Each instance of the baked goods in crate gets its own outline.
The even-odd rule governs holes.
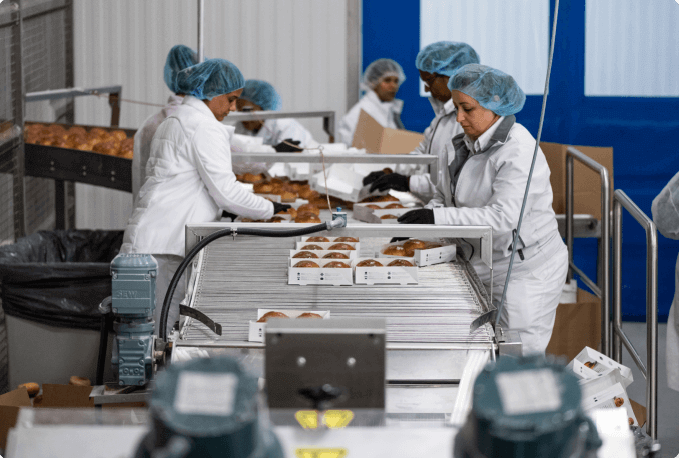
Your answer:
[[[315,253],[308,251],[301,251],[292,256],[294,258],[313,259],[317,259],[318,257]]]
[[[289,318],[287,315],[281,312],[273,311],[269,312],[268,312],[258,319],[257,322],[264,323],[270,318]]]
[[[355,266],[359,267],[383,267],[383,264],[373,259],[368,259],[360,262]]]

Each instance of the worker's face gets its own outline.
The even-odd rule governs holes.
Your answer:
[[[399,89],[399,80],[397,76],[389,76],[381,78],[374,90],[382,102],[388,102],[394,100],[395,97]]]
[[[250,112],[261,111],[262,109],[260,106],[247,100],[241,99],[239,98],[236,103],[237,108],[239,112]],[[258,131],[264,125],[263,121],[243,121],[242,124],[244,128],[250,131]]]
[[[216,118],[220,122],[232,111],[236,111],[236,102],[242,91],[241,89],[215,97],[211,100],[206,100],[204,101]]]
[[[445,103],[449,101],[451,97],[451,92],[447,85],[448,85],[449,77],[444,75],[439,75],[439,74],[420,71],[420,76],[425,85],[424,92],[429,92],[433,98],[443,103]]]
[[[473,98],[455,89],[452,93],[452,98],[457,111],[457,120],[463,128],[465,133],[474,141],[490,128],[499,117],[497,114],[483,107]]]

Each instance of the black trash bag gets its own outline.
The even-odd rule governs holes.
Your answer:
[[[123,231],[66,230],[62,231],[44,231],[25,237],[10,245],[0,246],[0,294],[3,309],[7,315],[53,326],[82,329],[100,330],[101,316],[97,306],[103,299],[111,295],[110,263],[118,253],[122,243]]]

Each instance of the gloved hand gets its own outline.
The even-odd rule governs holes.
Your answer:
[[[404,214],[398,218],[398,222],[402,224],[435,224],[434,210],[430,209],[417,209]]]
[[[396,173],[390,173],[392,174],[387,174],[380,177],[375,180],[370,189],[370,192],[374,192],[375,190],[382,191],[386,191],[390,189],[403,192],[407,192],[410,190],[409,185],[409,177]]]
[[[225,210],[223,210],[222,214],[222,218],[231,218],[232,222],[233,221],[237,218],[238,215],[231,213]]]
[[[278,203],[276,202],[272,202],[273,206],[273,213],[274,215],[278,213],[283,212],[292,207],[290,206],[292,205]]]
[[[274,146],[275,152],[300,152],[304,149],[299,146],[301,141],[296,141],[290,138],[282,140],[284,141]]]
[[[394,243],[402,241],[408,240],[411,238],[409,237],[393,237],[390,241],[389,243]]]
[[[374,182],[379,178],[386,174],[385,173],[384,171],[380,170],[381,171],[376,171],[372,172],[363,178],[363,185],[365,186]]]

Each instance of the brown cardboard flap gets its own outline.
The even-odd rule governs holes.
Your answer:
[[[638,403],[631,399],[630,398],[630,403],[635,416],[640,427],[644,426],[646,422],[646,408],[642,405]]]
[[[94,407],[94,401],[89,397],[92,390],[92,386],[57,385],[59,384],[43,384],[43,400],[39,407],[44,408],[67,408]]]
[[[601,188],[600,177],[598,173],[590,169],[579,161],[575,160],[574,165],[574,213],[579,214],[588,214],[597,218],[601,218]],[[569,145],[545,142],[541,142],[540,147],[545,155],[551,172],[550,179],[554,196],[553,207],[556,214],[565,214],[566,186],[566,153]],[[613,148],[604,147],[573,146],[578,150],[605,167],[609,174],[611,194],[612,200],[613,180]]]
[[[0,406],[28,407],[30,407],[31,403],[30,398],[27,391],[25,387],[19,388],[2,395],[0,395]]]
[[[383,127],[371,116],[363,110],[361,109],[353,140],[352,146],[360,149],[365,148],[368,153],[378,154],[380,150]]]
[[[364,147],[369,154],[409,154],[419,145],[424,138],[423,134],[405,130],[386,128],[381,125],[371,116],[363,110],[361,110],[358,122],[353,139],[352,146],[360,149]]]
[[[0,396],[0,449],[6,449],[6,442],[9,429],[14,427],[21,407],[31,407],[31,402],[26,389],[27,388],[20,388]]]
[[[558,304],[553,332],[549,343],[546,352],[556,356],[563,356],[569,361],[576,357],[585,346],[597,349],[600,345],[601,335],[601,312],[600,299],[584,290],[578,288],[577,295],[577,302],[572,304]]]

